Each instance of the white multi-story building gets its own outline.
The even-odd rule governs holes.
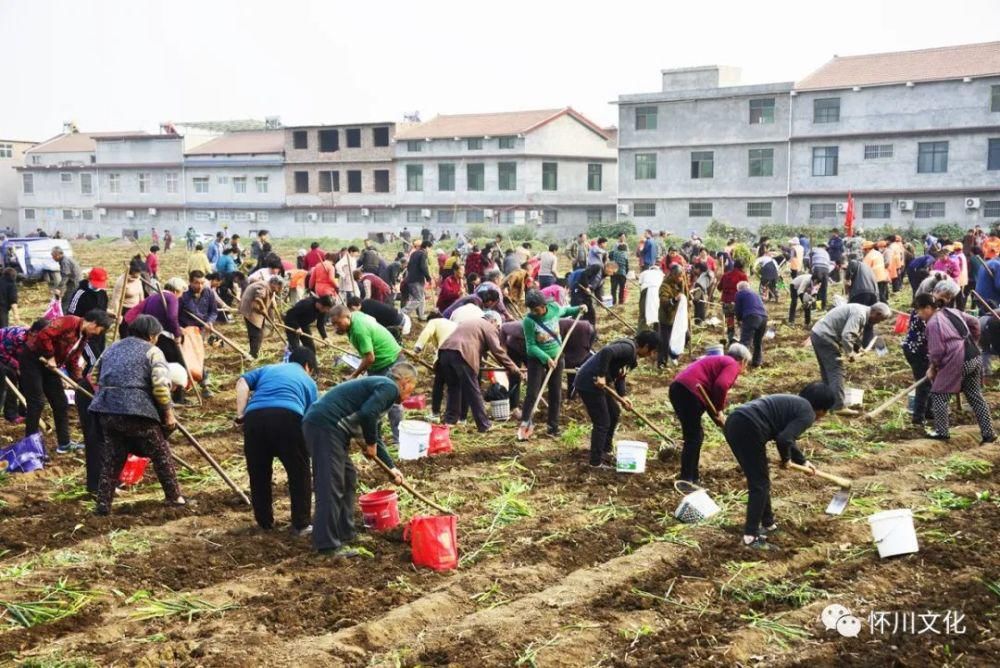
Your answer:
[[[21,183],[19,175],[16,168],[24,164],[24,152],[36,144],[36,142],[0,139],[0,228],[18,229],[18,199]]]
[[[553,233],[584,230],[589,222],[614,219],[617,182],[617,153],[607,132],[571,108],[550,110],[438,116],[427,122],[396,130],[396,205],[401,223],[442,230],[483,223],[509,225],[536,223],[550,226]]]

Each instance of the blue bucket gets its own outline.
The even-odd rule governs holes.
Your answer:
[[[724,350],[722,345],[712,345],[705,348],[705,356],[720,356],[724,354]]]
[[[0,461],[7,462],[7,472],[28,473],[43,468],[43,461],[45,457],[45,450],[40,433],[35,433],[0,451]]]

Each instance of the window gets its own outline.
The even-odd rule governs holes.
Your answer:
[[[766,149],[750,149],[748,154],[749,162],[748,173],[750,177],[768,177],[773,176],[773,164],[774,150],[770,148]]]
[[[511,191],[517,189],[517,162],[500,162],[498,165],[498,188],[502,191]]]
[[[305,211],[294,211],[294,222],[308,222],[309,218],[309,213]]]
[[[814,100],[814,123],[830,123],[839,122],[840,114],[840,98],[820,98]]]
[[[655,217],[656,213],[656,204],[653,202],[636,202],[633,206],[633,213],[634,217]]]
[[[232,181],[234,193],[241,194],[245,194],[247,191],[247,179],[244,175],[240,177],[233,177]]]
[[[345,130],[345,136],[346,146],[349,148],[361,148],[361,128],[350,128]]]
[[[319,148],[320,152],[335,152],[339,150],[339,131],[334,129],[318,130]]]
[[[635,180],[650,180],[656,178],[656,153],[641,153],[635,155]]]
[[[36,211],[32,208],[25,208],[24,211],[24,216],[25,220],[35,220],[36,216]]]
[[[346,218],[348,223],[359,223],[363,222],[362,213],[360,209],[352,209],[347,211]]]
[[[588,163],[588,178],[587,185],[588,191],[595,191],[600,192],[603,188],[603,165],[599,163]]]
[[[466,211],[466,220],[467,224],[484,223],[484,213],[482,209],[474,209]]]
[[[813,147],[812,170],[812,176],[836,176],[838,173],[838,164],[839,148],[835,146],[833,147]]]
[[[109,174],[109,192],[117,194],[121,192],[121,175],[117,173]],[[207,176],[205,179],[205,187],[204,191],[199,191],[197,187],[197,179],[195,180],[196,192],[207,192]]]
[[[498,138],[498,148],[502,150],[513,149],[515,148],[515,142],[516,138],[512,136],[504,136]]]
[[[259,223],[265,223],[269,221],[269,212],[265,211],[257,211],[256,214],[256,221]]]
[[[373,170],[374,180],[374,191],[381,193],[388,193],[390,189],[389,184],[389,170]]]
[[[233,219],[233,212],[230,210],[218,210],[218,216],[219,220],[224,221],[228,221]]]
[[[992,201],[983,201],[983,216],[992,218],[996,217],[1000,217],[1000,200],[994,200]]]
[[[988,140],[988,153],[987,170],[1000,170],[1000,138],[992,138]]]
[[[558,163],[552,162],[542,162],[542,190],[554,191],[558,189]]]
[[[410,140],[406,142],[407,150],[409,152],[421,152],[423,148],[423,142],[416,140]]]
[[[13,144],[0,144],[0,158],[11,158],[13,155]]]
[[[862,203],[862,218],[869,219],[889,219],[891,214],[891,202],[875,202],[873,203]]]
[[[120,220],[124,218],[124,211],[120,209],[113,209],[108,212],[108,218],[111,220]],[[195,212],[195,220],[207,220],[207,212]],[[199,214],[203,214],[204,218],[199,218]]]
[[[467,165],[467,190],[472,191],[483,191],[485,188],[485,175],[484,164],[480,163],[476,163]]]
[[[228,185],[229,183],[229,176],[218,176],[217,179],[217,184],[222,185]]]
[[[936,142],[918,142],[918,158],[917,173],[943,173],[947,172],[948,154],[948,141],[938,141]]]
[[[260,194],[264,194],[268,193],[269,189],[269,176],[255,176],[255,184],[256,192]]]
[[[553,209],[547,209],[543,211],[542,222],[544,224],[548,224],[553,225],[558,222],[558,214],[557,210]]]
[[[347,170],[347,188],[349,193],[358,193],[362,192],[362,172],[359,170]]]
[[[445,224],[449,224],[454,222],[454,211],[451,209],[439,209],[436,213],[436,219],[438,223]]]
[[[645,106],[635,108],[635,130],[650,130],[657,129],[657,107],[653,106]]]
[[[293,149],[308,149],[308,132],[304,130],[293,131]]]
[[[747,217],[754,218],[758,217],[769,218],[772,216],[772,202],[747,202],[746,211]]]
[[[875,159],[892,158],[894,152],[892,144],[873,144],[864,146],[864,159],[867,160]]]
[[[702,178],[713,178],[714,174],[714,151],[699,151],[691,153],[691,178],[695,179]]]
[[[147,172],[139,172],[138,175],[138,187],[139,193],[149,193],[151,188],[151,174]]]
[[[296,193],[309,193],[309,175],[308,171],[294,171],[294,189]]]
[[[377,147],[385,147],[389,146],[389,127],[377,127],[372,129],[373,145]]]
[[[775,98],[767,98],[765,99],[757,99],[749,101],[749,120],[750,124],[769,124],[774,123],[775,105]]]
[[[586,211],[587,221],[588,225],[594,223],[598,223],[602,222],[602,209],[589,209]]]
[[[438,165],[438,191],[455,191],[455,165],[448,163],[442,163]]]
[[[36,165],[41,164],[41,156],[37,155],[32,155],[31,158],[31,164]]]
[[[945,215],[945,202],[915,202],[914,211],[915,218],[921,219],[934,218],[943,218]]]
[[[179,176],[177,172],[167,172],[165,176],[165,185],[167,193],[178,193],[178,188]]]
[[[193,179],[194,193],[209,193],[209,177],[194,177]],[[112,192],[117,192],[112,180]],[[117,175],[112,175],[113,177]]]
[[[407,210],[406,215],[406,221],[412,223],[419,222],[421,221],[420,210],[415,209],[411,210]]]
[[[833,218],[837,216],[837,208],[835,203],[825,203],[817,204],[810,204],[810,219],[814,219]]]
[[[72,183],[73,177],[73,173],[62,172],[60,175],[60,179],[62,183]]]
[[[325,170],[319,172],[319,192],[339,192],[340,190],[339,171],[333,171]]]
[[[93,194],[93,175],[90,173],[80,173],[80,188],[81,194],[88,195]]]
[[[499,212],[498,218],[499,218],[498,222],[502,224],[513,224],[515,221],[515,211],[512,209],[506,209]]]
[[[689,217],[711,217],[713,214],[713,203],[709,202],[691,202],[689,205]]]
[[[406,165],[407,187],[407,191],[423,191],[423,165]]]
[[[34,175],[30,173],[24,173],[22,176],[22,188],[24,194],[33,194],[33,179]]]
[[[234,220],[237,222],[245,222],[249,220],[249,212],[245,211],[235,211],[234,214]]]
[[[990,108],[991,112],[1000,112],[1000,85],[991,85],[991,101]]]
[[[391,222],[391,214],[390,210],[386,209],[376,209],[372,211],[372,222],[379,224],[383,224]]]
[[[321,221],[325,223],[337,223],[337,211],[323,211],[321,214]]]
[[[94,219],[94,211],[91,209],[83,209],[82,212],[82,217],[84,220],[91,221]]]
[[[62,209],[62,220],[72,220],[74,217],[73,213],[74,213],[72,209]]]
[[[480,138],[469,138],[467,141],[467,150],[482,150],[483,146],[483,140]]]

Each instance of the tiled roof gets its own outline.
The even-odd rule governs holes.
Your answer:
[[[933,81],[1000,75],[1000,41],[993,42],[943,47],[909,51],[839,57],[833,59],[797,83],[795,89],[800,90],[811,90],[895,84],[908,82]]]
[[[60,134],[33,147],[25,152],[32,153],[92,152],[96,150],[96,138],[105,137],[120,137],[124,135],[135,136],[146,134],[139,131],[131,132],[96,132],[86,133],[80,132]]]
[[[585,125],[602,137],[607,139],[605,132],[591,121],[571,108],[567,107],[560,109],[454,115],[439,115],[429,121],[404,128],[397,128],[396,140],[423,139],[435,139],[514,135],[525,134],[564,115],[568,115]]]
[[[282,153],[284,146],[284,130],[279,130],[259,132],[236,132],[230,133],[201,144],[186,152],[187,155],[220,155]]]

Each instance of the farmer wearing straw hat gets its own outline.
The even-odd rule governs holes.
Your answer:
[[[378,457],[392,472],[397,485],[404,479],[385,447],[379,434],[378,421],[381,415],[410,396],[417,384],[417,370],[405,361],[391,367],[384,376],[372,376],[342,382],[327,392],[307,410],[302,421],[303,435],[313,463],[313,484],[315,496],[312,541],[316,550],[323,554],[346,558],[357,557],[360,553],[347,545],[355,539],[354,506],[357,473],[349,455],[350,439],[361,439],[363,455],[370,460]]]

